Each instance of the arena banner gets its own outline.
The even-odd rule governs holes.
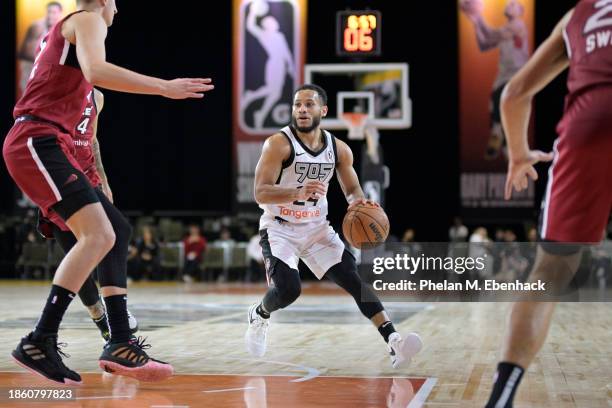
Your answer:
[[[264,139],[290,123],[293,91],[302,83],[306,41],[307,0],[233,0],[233,119],[235,202],[240,210],[254,209],[253,183],[255,168]]]
[[[76,10],[76,0],[61,0],[57,1],[41,0],[16,0],[16,48],[17,52],[16,83],[16,94],[18,99],[22,94],[32,69],[37,49],[42,39],[53,25],[67,14]]]
[[[535,189],[531,179],[528,189],[513,195],[513,200],[505,201],[503,197],[507,160],[506,142],[501,123],[499,104],[502,91],[505,85],[516,72],[526,63],[533,51],[534,43],[534,0],[459,0],[459,96],[461,191],[461,199],[463,210],[469,214],[470,209],[479,211],[485,208],[509,208],[531,210],[534,206]],[[532,135],[533,126],[529,128]]]

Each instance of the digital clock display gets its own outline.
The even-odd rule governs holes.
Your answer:
[[[345,10],[337,12],[337,54],[345,56],[350,55],[379,55],[381,51],[381,12],[372,10],[362,11]]]

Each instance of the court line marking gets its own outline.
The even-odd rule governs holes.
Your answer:
[[[200,392],[207,393],[213,393],[226,392],[233,391],[252,390],[257,389],[257,387],[243,387],[239,388],[232,388],[224,389],[210,390],[206,390]]]
[[[235,376],[258,377],[300,377],[296,375],[284,374],[261,374],[255,373],[251,374],[247,373],[190,373],[182,372],[174,376],[188,375],[199,376]],[[388,375],[380,376],[376,376],[338,375],[318,375],[317,378],[335,378],[376,379],[419,379],[426,380],[434,377],[412,376],[402,376],[398,375],[392,376]],[[81,372],[84,373],[94,373],[92,372]]]
[[[424,384],[420,387],[418,391],[414,396],[414,397],[406,408],[419,408],[423,407],[433,388],[436,384],[438,379],[436,378],[427,378]]]
[[[304,382],[320,376],[320,371],[314,368],[298,364],[291,363],[287,362],[274,361],[270,360],[262,360],[245,358],[231,357],[221,357],[219,358],[208,358],[214,360],[227,360],[240,361],[255,362],[271,364],[276,365],[294,367],[304,371],[306,371],[306,375],[301,377],[294,375],[284,375],[290,377],[299,377],[288,382]],[[257,376],[262,376],[260,375],[254,375]]]
[[[325,304],[318,303],[314,304],[310,304],[292,305],[292,308],[288,311],[342,311],[351,312],[355,310],[355,307],[353,303],[349,303]],[[237,304],[234,303],[230,304],[196,303],[182,303],[180,304],[170,304],[173,306],[190,306],[192,307],[196,305],[204,309],[244,310],[249,305]],[[436,309],[434,305],[427,303],[419,304],[403,302],[386,302],[385,305],[395,309],[419,311]],[[134,304],[137,305],[146,305],[144,304]],[[156,305],[154,304],[145,304],[148,305]]]
[[[245,314],[244,312],[235,312],[237,313],[232,313],[227,315],[219,316],[207,319],[199,320],[196,321],[199,323],[216,323],[217,321],[221,321],[229,319],[233,319],[237,317],[241,316]]]
[[[200,376],[236,376],[259,377],[299,377],[298,375],[284,374],[275,374],[271,373],[269,374],[251,373],[253,374],[245,373],[199,373],[181,372],[175,374],[173,377],[185,375]],[[426,380],[434,377],[414,376],[388,375],[379,376],[369,375],[371,376],[353,375],[318,375],[317,378],[358,378],[381,379],[391,379],[395,378],[402,379],[421,379]],[[83,374],[104,374],[104,372],[94,371],[79,371]],[[0,371],[0,373],[25,373],[22,371],[16,370],[10,371]],[[457,384],[461,386],[466,384]],[[260,360],[252,360],[256,362]],[[265,360],[260,362],[266,362]]]
[[[152,408],[190,408],[190,406],[186,405],[153,405],[149,407]]]

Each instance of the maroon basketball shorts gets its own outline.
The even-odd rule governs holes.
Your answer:
[[[559,127],[560,135],[554,146],[554,160],[549,169],[549,175],[540,218],[540,236],[545,240],[575,243],[597,243],[601,241],[612,209],[612,128],[596,120],[582,120],[580,121],[566,121]]]
[[[6,137],[3,148],[3,155],[8,171],[20,189],[41,209],[44,216],[48,215],[51,210],[55,211],[65,220],[87,204],[99,202],[97,195],[72,154],[72,137],[51,124],[26,120],[16,122]]]

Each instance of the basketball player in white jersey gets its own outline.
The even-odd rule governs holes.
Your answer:
[[[255,198],[264,212],[260,220],[261,247],[264,255],[269,288],[262,301],[248,309],[247,351],[259,358],[265,354],[267,333],[271,313],[288,306],[298,298],[301,292],[298,264],[300,258],[320,280],[325,275],[353,296],[361,312],[373,323],[387,343],[393,367],[397,368],[418,352],[422,346],[419,336],[412,332],[403,339],[396,331],[380,301],[362,302],[362,293],[369,292],[370,299],[377,299],[370,288],[359,277],[355,260],[327,220],[327,187],[335,171],[350,208],[358,204],[378,206],[374,201],[366,200],[353,166],[352,152],[347,145],[319,127],[321,118],[327,114],[327,95],[323,89],[315,85],[304,85],[295,92],[292,113],[292,126],[288,126],[266,140],[255,174]]]

